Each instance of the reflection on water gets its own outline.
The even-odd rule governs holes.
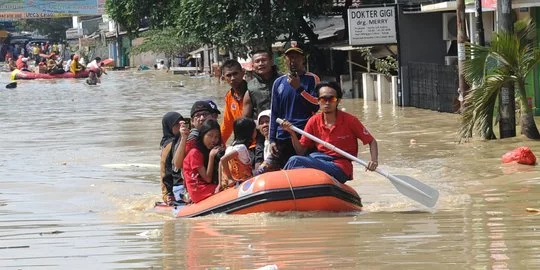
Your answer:
[[[531,269],[540,267],[538,213],[525,212],[527,207],[540,208],[538,199],[540,175],[537,167],[514,164],[501,165],[500,156],[518,146],[525,145],[538,152],[540,143],[519,138],[487,142],[455,143],[458,115],[409,108],[377,107],[376,103],[365,103],[361,100],[344,100],[341,105],[343,109],[358,116],[379,141],[380,164],[391,173],[410,176],[438,189],[442,195],[435,209],[426,209],[398,193],[387,179],[355,165],[355,181],[349,183],[362,195],[366,211],[355,215],[310,214],[260,214],[241,216],[219,215],[189,220],[174,219],[167,213],[158,213],[151,210],[152,203],[159,198],[159,143],[161,136],[161,115],[173,109],[187,116],[192,103],[199,99],[214,99],[220,107],[227,87],[205,79],[195,79],[153,71],[141,72],[110,72],[100,87],[85,86],[82,80],[22,81],[16,89],[0,89],[0,244],[0,267],[5,268],[32,268],[61,269],[74,266],[85,266],[90,269],[137,268],[194,269],[250,269],[275,264],[281,269],[393,269],[399,267],[409,269]],[[367,160],[370,152],[363,148],[359,156]],[[7,73],[1,73],[0,83],[7,83]],[[186,87],[177,87],[182,80]]]

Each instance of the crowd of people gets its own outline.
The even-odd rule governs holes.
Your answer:
[[[371,158],[367,166],[367,170],[375,170],[378,165],[378,154],[377,141],[356,117],[338,109],[343,94],[339,84],[332,82],[321,83],[317,75],[306,71],[304,51],[294,43],[285,51],[285,59],[289,72],[283,75],[278,73],[273,61],[271,53],[263,50],[251,53],[254,72],[253,78],[248,81],[244,80],[244,72],[241,65],[235,60],[226,60],[221,67],[222,78],[231,86],[225,97],[223,113],[217,107],[213,101],[205,100],[195,102],[191,109],[190,118],[185,118],[177,112],[167,112],[162,119],[163,135],[161,142],[161,181],[163,201],[170,205],[181,203],[197,203],[215,194],[260,174],[281,169],[312,168],[322,170],[342,183],[353,179],[353,166],[350,160],[314,141],[293,131],[292,126],[299,128],[355,156],[358,152],[358,140],[369,145]],[[221,126],[217,121],[219,114],[223,114]],[[278,118],[286,120],[280,125],[275,122]],[[232,143],[225,145],[232,134]],[[187,190],[175,194],[176,190]]]
[[[44,54],[48,55],[54,52],[57,55],[63,55],[65,48],[64,44],[57,42],[38,42],[32,41],[25,44],[0,44],[0,59],[7,61],[8,58],[16,59],[20,56],[36,60],[36,62],[40,62],[40,55]]]
[[[25,58],[21,53],[16,61],[10,57],[7,58],[7,64],[11,72],[17,69],[18,70],[43,74],[62,74],[66,72],[70,72],[76,74],[84,71],[88,68],[88,78],[86,82],[91,85],[94,85],[100,82],[100,78],[102,74],[106,74],[105,66],[100,57],[97,57],[86,66],[78,54],[71,54],[69,60],[65,61],[55,52],[52,52],[47,55],[41,54],[35,58],[35,67],[32,69],[28,64],[30,58]]]

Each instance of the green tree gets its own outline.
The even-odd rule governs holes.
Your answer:
[[[202,44],[210,44],[229,49],[244,56],[250,48],[261,48],[270,49],[271,44],[278,39],[302,41],[307,38],[313,43],[317,41],[317,37],[313,32],[311,26],[304,20],[304,16],[315,17],[331,9],[333,1],[329,0],[233,0],[108,0],[106,4],[107,13],[129,33],[136,33],[142,22],[146,20],[151,28],[175,27],[182,38],[189,38]]]
[[[21,20],[14,23],[18,31],[37,31],[39,34],[47,36],[53,40],[66,40],[66,30],[72,27],[72,17],[62,17],[60,18],[34,19]]]
[[[257,48],[270,49],[271,44],[280,37],[284,40],[292,39],[302,41],[307,38],[312,42],[316,42],[317,38],[309,24],[304,20],[304,16],[313,17],[331,9],[333,0],[314,0],[310,1],[296,0],[281,1],[261,0],[181,0],[178,16],[177,25],[183,36],[191,35],[202,43],[215,45],[229,49],[244,56],[250,49]]]
[[[176,55],[180,54],[184,54],[189,52],[197,47],[196,43],[189,39],[184,38],[178,34],[178,30],[172,27],[167,28],[150,30],[145,32],[140,36],[144,38],[144,42],[132,48],[132,54],[138,54],[146,52],[150,52],[161,53],[165,54],[166,58],[171,58]]]
[[[142,24],[146,23],[150,27],[159,29],[171,26],[176,22],[176,13],[175,11],[181,0],[106,0],[106,13],[121,26],[123,30],[127,31],[130,36],[134,36],[138,35],[138,30]]]
[[[359,51],[371,70],[370,64],[372,63],[374,64],[374,68],[377,72],[385,75],[386,76],[391,76],[396,74],[398,67],[398,63],[396,59],[392,56],[388,56],[382,59],[375,58],[372,53],[372,46],[368,46],[364,47],[359,47],[358,51]]]
[[[532,111],[528,104],[525,89],[525,81],[527,76],[540,62],[540,51],[532,41],[535,27],[531,21],[518,21],[515,25],[515,34],[501,33],[495,35],[489,47],[484,47],[470,43],[466,45],[467,59],[465,65],[465,77],[474,86],[465,98],[465,107],[463,111],[459,136],[461,140],[471,138],[475,130],[482,139],[496,139],[493,129],[493,118],[496,111],[495,105],[499,97],[500,88],[506,83],[514,83],[518,91],[519,105],[521,116],[521,133],[531,139],[540,139],[540,134],[535,123]]]
[[[109,16],[115,21],[125,30],[131,35],[137,32],[141,23],[141,21],[146,15],[145,5],[141,5],[146,1],[140,0],[106,0],[106,11]]]

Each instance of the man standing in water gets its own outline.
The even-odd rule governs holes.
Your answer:
[[[223,122],[221,126],[222,143],[226,143],[233,131],[233,124],[235,119],[242,117],[243,109],[243,99],[247,89],[247,82],[243,79],[244,75],[244,72],[241,65],[237,60],[229,59],[224,62],[221,68],[222,72],[222,78],[229,84],[231,88],[227,93],[225,97],[225,102],[223,116]]]
[[[290,135],[287,131],[283,130],[276,122],[277,118],[285,119],[289,121],[297,127],[303,129],[310,117],[320,108],[316,96],[315,86],[320,81],[318,76],[305,70],[305,62],[304,51],[293,41],[290,46],[285,52],[285,57],[286,63],[289,68],[289,74],[279,77],[275,82],[272,89],[270,132],[270,145],[273,159],[282,168],[291,156],[295,154]]]
[[[254,74],[253,73],[254,78],[248,82],[248,91],[245,93],[243,101],[243,117],[254,118],[258,116],[260,112],[270,109],[272,88],[274,82],[281,74],[278,73],[270,52],[263,50],[257,50],[252,54],[252,59]]]

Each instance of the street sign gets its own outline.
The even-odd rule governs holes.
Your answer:
[[[109,31],[109,22],[103,22],[99,23],[99,30],[104,31]]]
[[[388,44],[393,44],[397,43],[396,20],[396,11],[394,6],[387,6],[385,7],[375,7],[363,8],[349,9],[348,12],[349,38],[349,45],[365,45]]]
[[[66,31],[66,39],[77,39],[83,36],[83,33],[81,28],[71,28],[67,30]]]

